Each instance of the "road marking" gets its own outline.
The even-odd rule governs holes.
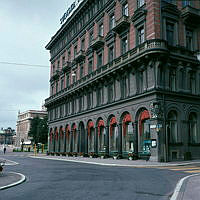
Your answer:
[[[200,175],[198,174],[192,174],[194,175],[190,175],[183,178],[177,183],[176,187],[172,196],[170,199],[171,200],[176,200],[180,192],[182,186],[185,180],[191,177],[199,175],[198,176]]]
[[[198,167],[194,168],[196,167],[192,168],[175,168],[169,169],[175,171],[189,170],[196,170],[196,169],[200,170],[200,168]]]
[[[185,171],[183,172],[190,173],[200,173],[200,170],[194,170],[190,171]]]

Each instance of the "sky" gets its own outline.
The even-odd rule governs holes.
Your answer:
[[[61,26],[60,23],[60,19],[74,0],[0,0],[0,128],[5,128],[9,127],[16,129],[17,116],[19,111],[23,112],[27,110],[40,110],[45,99],[49,97],[49,79],[50,65],[49,58],[50,60],[49,52],[45,48],[46,45]],[[35,66],[17,65],[18,64],[39,65],[41,66]],[[18,63],[16,64],[5,64],[7,63]]]

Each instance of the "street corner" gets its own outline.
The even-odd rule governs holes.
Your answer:
[[[21,174],[22,173],[12,172],[4,172],[0,173],[0,190],[2,190],[18,185],[24,182],[25,182],[26,178],[25,175]]]

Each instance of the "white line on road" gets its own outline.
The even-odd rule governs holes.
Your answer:
[[[180,193],[181,188],[185,180],[191,177],[195,176],[200,175],[200,174],[192,174],[194,175],[190,175],[183,178],[177,183],[176,187],[172,196],[170,199],[171,200],[176,200],[178,196]]]

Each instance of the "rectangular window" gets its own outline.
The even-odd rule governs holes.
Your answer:
[[[85,39],[82,39],[81,44],[81,50],[85,50]]]
[[[55,65],[53,65],[53,75],[55,72]]]
[[[61,104],[60,109],[60,118],[64,117],[63,116],[63,106]]]
[[[122,12],[123,16],[129,16],[128,9],[128,3],[124,3],[126,4],[123,4],[122,8]]]
[[[102,102],[102,100],[101,89],[99,87],[96,92],[98,93],[96,93],[97,97],[97,106],[100,106]]]
[[[71,52],[72,51],[68,50],[68,61],[71,61]]]
[[[124,99],[126,97],[127,93],[127,87],[126,80],[126,76],[124,77],[122,77],[121,82],[121,98]]]
[[[176,91],[176,74],[175,70],[171,70],[170,72],[169,79],[169,87],[171,91]]]
[[[113,84],[109,84],[107,88],[108,88],[108,101],[109,103],[113,102],[114,95]]]
[[[172,23],[167,23],[166,26],[166,38],[168,42],[169,45],[173,45],[174,43],[174,24]]]
[[[110,16],[110,30],[112,30],[115,26],[115,15],[114,14]]]
[[[75,99],[73,99],[72,102],[72,114],[74,114],[75,110]]]
[[[103,57],[102,52],[98,54],[97,61],[97,68],[102,66],[103,64]]]
[[[52,84],[51,89],[51,95],[55,94],[54,93],[54,86]]]
[[[58,61],[57,68],[58,71],[60,68],[60,61]]]
[[[143,26],[139,28],[138,31],[138,44],[142,44],[145,40],[144,33],[144,27]]]
[[[62,65],[66,64],[65,63],[65,56],[63,56],[62,59]]]
[[[93,69],[93,61],[91,59],[88,64],[88,74],[92,73]]]
[[[138,5],[137,3],[139,9],[141,7],[145,4],[145,0],[138,0]]]
[[[140,71],[139,74],[138,79],[139,77],[138,84],[138,89],[139,93],[143,93],[143,85],[144,87],[143,83],[144,85],[143,80],[144,82],[143,77],[143,71]]]
[[[66,87],[69,87],[70,83],[70,76],[68,74],[66,77]]]
[[[80,66],[80,77],[81,79],[84,75],[84,68],[82,64]]]
[[[182,5],[183,7],[187,6],[191,6],[191,0],[182,0]]]
[[[90,109],[92,104],[91,101],[91,93],[88,93],[87,98],[87,105],[88,109]]]
[[[91,46],[91,44],[93,40],[93,32],[90,32],[89,39],[89,43]]]
[[[79,99],[79,111],[80,113],[83,109],[83,97],[82,95]]]
[[[75,83],[76,82],[77,74],[76,76],[76,71],[72,72],[72,82]]]
[[[56,82],[56,94],[58,91],[58,82]]]
[[[128,41],[127,37],[126,37],[122,39],[122,54],[126,53],[128,50]]]
[[[78,45],[74,46],[74,56],[78,55],[77,54],[77,46]]]
[[[109,62],[112,62],[114,59],[114,47],[112,46],[110,47],[109,48]]]
[[[191,30],[187,29],[186,30],[186,48],[190,50],[193,50],[193,32]]]
[[[194,72],[190,72],[189,75],[189,89],[192,94],[195,94],[196,90],[196,86],[195,73]]]
[[[103,36],[104,34],[104,28],[103,24],[100,24],[99,27],[99,36]]]
[[[64,88],[64,79],[61,79],[61,90],[65,89]]]

